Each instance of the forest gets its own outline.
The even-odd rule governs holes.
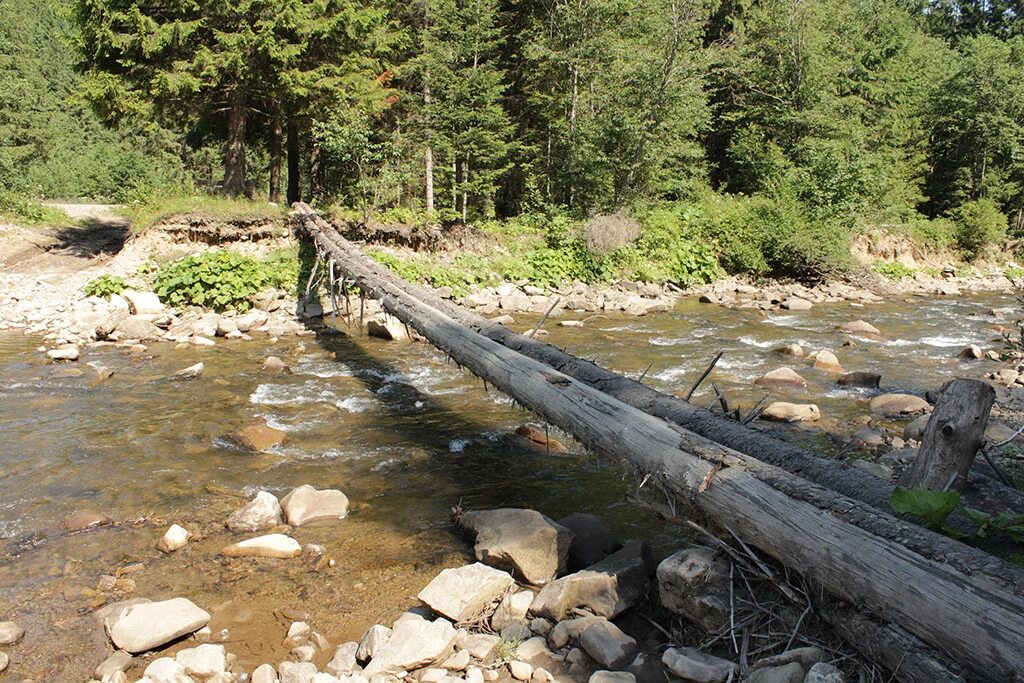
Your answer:
[[[852,231],[883,225],[940,246],[956,245],[969,259],[1003,237],[1024,234],[1024,19],[1020,2],[1001,0],[422,0],[412,3],[339,0],[0,0],[0,202],[9,213],[40,198],[77,197],[128,203],[150,196],[212,193],[282,203],[297,200],[400,221],[550,220],[629,212],[642,216],[650,247],[709,243],[724,270],[756,274],[815,275],[842,266]]]

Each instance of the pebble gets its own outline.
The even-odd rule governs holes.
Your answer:
[[[229,557],[255,557],[285,559],[297,557],[302,553],[300,544],[294,539],[283,534],[268,534],[243,541],[228,546],[222,549],[222,554]]]
[[[510,672],[513,678],[522,681],[527,681],[531,679],[533,672],[533,667],[524,661],[515,660],[509,663]]]
[[[157,548],[165,553],[170,553],[185,547],[192,536],[192,533],[178,524],[173,524],[165,533],[161,539],[157,542]]]
[[[0,673],[4,672],[8,668],[9,664],[9,656],[4,652],[0,651]]]
[[[95,678],[102,680],[116,672],[126,672],[131,666],[134,659],[131,654],[123,650],[118,650],[110,655],[95,669],[94,674]]]
[[[0,622],[0,646],[16,645],[21,640],[25,633],[25,630],[13,621]]]

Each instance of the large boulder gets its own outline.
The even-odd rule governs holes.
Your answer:
[[[841,373],[844,371],[837,357],[833,352],[827,350],[823,350],[816,353],[814,364],[815,369],[833,373]]]
[[[398,620],[391,635],[376,652],[363,672],[368,678],[374,674],[393,674],[403,671],[411,671],[439,659],[451,651],[458,633],[449,621],[442,619],[438,619],[432,622],[419,619]]]
[[[475,563],[464,567],[445,569],[418,594],[418,598],[435,612],[457,623],[470,621],[490,612],[492,607],[515,584],[512,576],[505,572],[480,563]]]
[[[874,336],[881,336],[881,332],[872,325],[862,320],[856,320],[838,325],[839,330],[847,333]]]
[[[148,651],[196,631],[207,625],[210,620],[210,615],[185,598],[176,598],[158,602],[139,603],[124,607],[117,613],[111,615],[107,622],[108,635],[113,643],[119,648],[133,654]]]
[[[503,508],[493,510],[464,513],[461,525],[475,537],[474,551],[477,559],[486,564],[511,571],[528,583],[539,585],[546,584],[565,571],[573,533],[535,510]]]
[[[533,615],[557,621],[564,619],[575,608],[584,608],[596,615],[612,618],[642,601],[647,591],[649,580],[649,569],[653,563],[648,547],[640,541],[628,541],[621,550],[584,570],[568,575],[545,586],[537,596],[531,608]]]
[[[657,569],[657,577],[661,602],[669,610],[684,617],[710,633],[716,633],[729,623],[729,581],[728,570],[717,557],[715,551],[704,547],[691,547],[675,553],[661,562]]]
[[[875,413],[890,417],[894,417],[910,415],[918,415],[930,411],[930,406],[927,401],[919,397],[907,394],[889,393],[874,397],[869,404],[870,410]]]
[[[807,384],[806,380],[793,370],[787,367],[783,367],[771,371],[760,377],[755,380],[754,384],[758,386],[771,387],[797,387],[804,388]]]
[[[288,440],[285,432],[265,425],[256,423],[242,428],[225,436],[225,440],[239,448],[253,452],[264,452],[274,447],[284,444]]]
[[[621,544],[613,533],[607,527],[600,518],[595,515],[584,513],[573,513],[559,520],[558,524],[570,530],[574,536],[570,546],[568,560],[568,568],[575,571],[589,566],[598,562],[621,548]]]
[[[881,378],[881,374],[859,371],[844,373],[837,381],[838,385],[868,388],[878,388]]]
[[[132,339],[143,342],[160,340],[164,338],[164,332],[150,321],[147,316],[131,315],[119,321],[115,330],[121,340]]]
[[[796,404],[784,402],[773,402],[767,406],[761,414],[761,417],[766,420],[785,422],[811,422],[819,420],[822,417],[818,406],[813,404]]]
[[[266,491],[259,491],[251,501],[231,514],[226,521],[226,526],[233,531],[246,532],[255,532],[273,528],[282,523],[283,513],[277,497]]]
[[[638,652],[637,642],[632,638],[624,633],[613,623],[605,619],[601,619],[591,624],[582,634],[579,639],[580,645],[586,653],[603,667],[607,669],[623,669],[635,658]]]
[[[303,485],[295,489],[280,501],[288,524],[295,526],[300,526],[319,521],[337,521],[347,517],[349,509],[349,500],[342,491],[332,489],[318,490],[309,485]]]

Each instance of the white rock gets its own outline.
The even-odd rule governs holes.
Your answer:
[[[262,664],[254,670],[251,679],[251,683],[278,683],[277,673],[273,666],[269,664]]]
[[[328,673],[321,672],[314,675],[311,683],[340,683],[340,679]]]
[[[188,674],[204,677],[208,677],[223,673],[227,670],[226,652],[223,645],[203,644],[195,648],[189,648],[178,652],[175,658]]]
[[[0,673],[2,673],[8,668],[9,664],[9,657],[5,652],[0,651]]]
[[[373,659],[376,655],[384,646],[390,638],[392,634],[392,630],[385,626],[377,624],[371,627],[363,636],[357,650],[357,659],[364,662]]]
[[[513,678],[522,681],[529,681],[533,673],[533,668],[530,664],[517,660],[515,660],[509,663],[510,672]]]
[[[395,341],[405,340],[409,338],[405,325],[398,319],[384,313],[383,317],[368,320],[366,324],[367,326],[367,334],[372,337]]]
[[[157,543],[157,548],[163,552],[170,553],[185,547],[192,536],[191,532],[177,524],[173,524],[167,530],[163,536]]]
[[[283,519],[283,512],[277,497],[266,491],[260,491],[250,502],[230,515],[226,522],[227,527],[233,531],[255,532],[272,528],[281,524]]]
[[[456,638],[456,631],[450,622],[443,619],[438,619],[432,622],[408,620],[397,624],[391,636],[375,655],[364,671],[365,675],[388,673],[413,670],[436,660],[449,652]]]
[[[268,534],[239,542],[226,547],[221,552],[225,555],[231,557],[256,557],[285,559],[297,557],[302,553],[300,544],[294,539],[283,534]]]
[[[8,621],[4,622],[0,622],[0,645],[13,645],[18,643],[24,635],[25,630],[13,621]]]
[[[189,341],[192,345],[198,346],[211,347],[216,345],[216,342],[213,340],[205,337],[199,336],[192,336]]]
[[[528,590],[505,595],[501,601],[491,620],[491,627],[496,631],[500,631],[510,624],[524,620],[535,597],[534,593]]]
[[[330,489],[318,490],[308,485],[304,485],[295,489],[280,501],[288,524],[298,526],[321,520],[338,520],[343,519],[347,516],[349,509],[349,500],[341,491]]]
[[[441,664],[442,668],[449,670],[458,671],[465,670],[471,661],[471,656],[468,650],[460,649],[456,653],[449,657]]]
[[[287,640],[299,640],[308,637],[311,632],[311,628],[308,623],[301,621],[296,621],[291,623],[287,632],[286,637]]]
[[[205,369],[204,363],[200,362],[196,364],[185,368],[174,373],[171,378],[175,379],[184,380],[195,379],[201,376]]]
[[[152,292],[143,292],[131,290],[126,290],[121,293],[121,297],[127,301],[129,308],[129,312],[134,315],[158,314],[164,312],[165,307],[156,294]]]
[[[445,569],[426,586],[418,595],[419,599],[436,612],[456,622],[463,622],[479,616],[493,603],[500,599],[514,584],[514,579],[506,572],[489,567],[481,563],[476,563],[463,567]]]
[[[296,661],[303,662],[312,662],[316,656],[317,652],[317,648],[311,644],[306,644],[291,649],[290,653]]]
[[[314,676],[318,673],[317,668],[313,663],[307,662],[282,662],[278,668],[278,672],[280,683],[312,683]]]
[[[81,353],[77,345],[68,345],[47,351],[47,355],[51,360],[60,361],[75,361],[79,359]]]
[[[169,657],[161,657],[150,663],[144,671],[144,675],[155,683],[183,683],[190,680],[187,675],[183,666],[174,659]]]
[[[355,671],[357,664],[357,653],[359,644],[354,642],[342,643],[337,647],[331,660],[325,667],[326,671],[337,676],[347,676],[351,674]]]
[[[593,673],[590,678],[588,683],[635,683],[636,679],[633,673],[618,671],[611,671],[601,670]]]
[[[210,619],[210,615],[185,598],[176,598],[164,601],[147,603],[139,603],[125,607],[115,615],[111,615],[112,621],[108,626],[108,634],[115,645],[133,654],[150,650],[183,636],[190,634],[206,625]]]
[[[94,671],[94,677],[101,680],[117,672],[123,672],[128,670],[133,662],[133,655],[122,650],[118,650],[107,657]]]
[[[484,683],[484,675],[482,671],[479,667],[471,667],[467,670],[465,678],[466,683]]]
[[[419,680],[423,683],[440,683],[446,678],[448,674],[447,670],[440,668],[424,668],[419,673]]]
[[[480,660],[484,660],[488,658],[498,645],[500,641],[499,636],[490,634],[472,634],[460,632],[457,641],[457,646],[469,652],[473,658]]]

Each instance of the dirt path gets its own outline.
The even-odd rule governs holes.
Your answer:
[[[48,204],[53,207],[62,209],[77,222],[71,226],[55,228],[47,227],[32,229],[0,225],[0,264],[8,274],[70,274],[101,265],[121,250],[128,236],[130,227],[127,220],[114,214],[112,205]]]

